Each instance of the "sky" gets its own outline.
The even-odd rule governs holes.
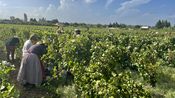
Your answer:
[[[27,14],[28,18],[34,18],[38,19],[43,17],[49,20],[53,19],[57,19],[61,22],[76,22],[80,23],[101,24],[107,24],[115,22],[122,23],[130,25],[155,25],[156,22],[160,19],[162,19],[170,21],[173,26],[175,23],[175,0],[0,0],[0,19],[9,19],[10,16],[14,16],[23,19],[25,13]]]

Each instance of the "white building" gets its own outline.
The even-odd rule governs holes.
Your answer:
[[[141,29],[144,30],[148,30],[149,28],[149,26],[141,26]]]

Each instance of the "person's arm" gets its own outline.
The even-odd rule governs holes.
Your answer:
[[[8,39],[7,39],[5,43],[6,46],[10,46],[10,44],[12,40],[12,38]]]
[[[20,42],[19,38],[17,38],[16,45],[16,46],[20,46]]]

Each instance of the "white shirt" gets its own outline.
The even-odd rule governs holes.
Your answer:
[[[24,44],[22,51],[24,56],[24,53],[27,53],[29,48],[33,45],[31,41],[32,40],[27,40]]]

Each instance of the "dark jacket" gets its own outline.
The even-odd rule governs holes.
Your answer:
[[[47,53],[47,46],[43,44],[36,44],[32,46],[31,46],[28,51],[31,53],[33,53],[37,55],[39,57],[43,56],[42,55]]]
[[[13,38],[8,39],[6,43],[6,46],[17,46],[17,43],[18,45],[20,41],[19,38],[15,37],[11,37]]]

